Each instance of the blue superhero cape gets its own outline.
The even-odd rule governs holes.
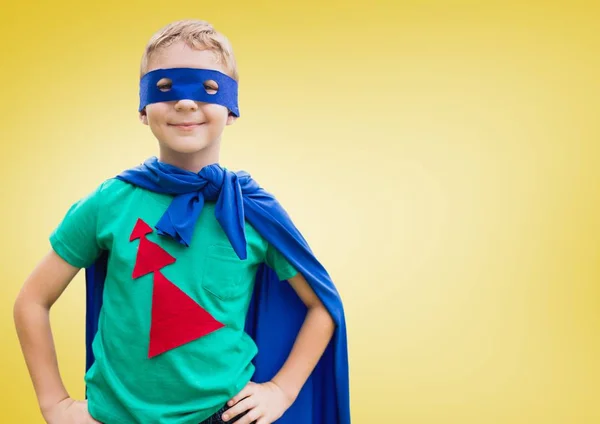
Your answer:
[[[176,197],[157,226],[159,233],[170,235],[187,245],[185,234],[190,234],[195,221],[190,219],[199,215],[205,200],[217,200],[216,215],[240,257],[245,257],[245,248],[239,239],[244,237],[243,225],[238,225],[245,219],[295,267],[305,278],[333,318],[336,328],[331,341],[294,403],[276,423],[281,424],[350,424],[349,383],[347,340],[344,311],[340,296],[327,272],[314,255],[306,241],[289,216],[273,195],[263,190],[244,170],[234,173],[214,164],[204,168],[197,174],[164,164],[153,158],[138,167],[126,171],[116,177],[124,181],[156,192],[172,194]],[[269,381],[284,364],[305,318],[307,309],[290,285],[280,281],[274,270],[263,263],[257,271],[254,290],[246,321],[246,331],[254,340],[258,348],[258,355],[254,358],[255,372],[252,381],[259,383]],[[92,342],[97,332],[109,252],[104,252],[94,265],[86,269],[86,369],[90,368],[94,361]]]

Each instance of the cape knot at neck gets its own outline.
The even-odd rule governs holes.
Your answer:
[[[206,200],[211,201],[216,201],[220,195],[225,179],[225,175],[226,171],[222,167],[217,164],[213,164],[203,168],[198,174],[200,178],[206,180],[206,185],[202,188],[202,192]]]

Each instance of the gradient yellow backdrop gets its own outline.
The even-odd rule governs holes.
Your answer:
[[[107,178],[157,153],[150,130],[137,121],[138,67],[144,44],[153,32],[172,20],[191,17],[209,20],[231,39],[239,62],[241,119],[225,133],[222,163],[233,169],[245,169],[280,199],[334,278],[345,301],[350,339],[352,409],[355,423],[465,424],[600,423],[600,201],[599,134],[600,63],[599,8],[591,2],[449,1],[228,1],[2,2],[0,24],[2,93],[0,106],[2,259],[0,293],[0,423],[42,423],[12,323],[12,304],[23,280],[49,247],[47,237],[71,204]],[[73,397],[83,397],[84,341],[84,287],[81,273],[53,309],[52,317],[62,374]]]

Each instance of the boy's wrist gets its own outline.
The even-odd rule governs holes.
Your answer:
[[[39,408],[43,415],[44,415],[50,410],[62,402],[70,398],[69,394],[65,392],[59,393],[58,391],[57,393],[53,393],[45,395],[39,399]]]
[[[295,401],[298,395],[300,390],[295,387],[291,384],[287,383],[281,378],[275,376],[271,381],[271,383],[277,386],[285,395],[291,402]]]

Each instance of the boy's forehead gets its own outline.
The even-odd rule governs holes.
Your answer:
[[[177,42],[165,47],[160,48],[152,53],[149,59],[146,73],[158,69],[183,68],[212,69],[227,73],[226,69],[218,60],[217,56],[213,50],[203,49],[202,50],[193,48],[184,43]]]

